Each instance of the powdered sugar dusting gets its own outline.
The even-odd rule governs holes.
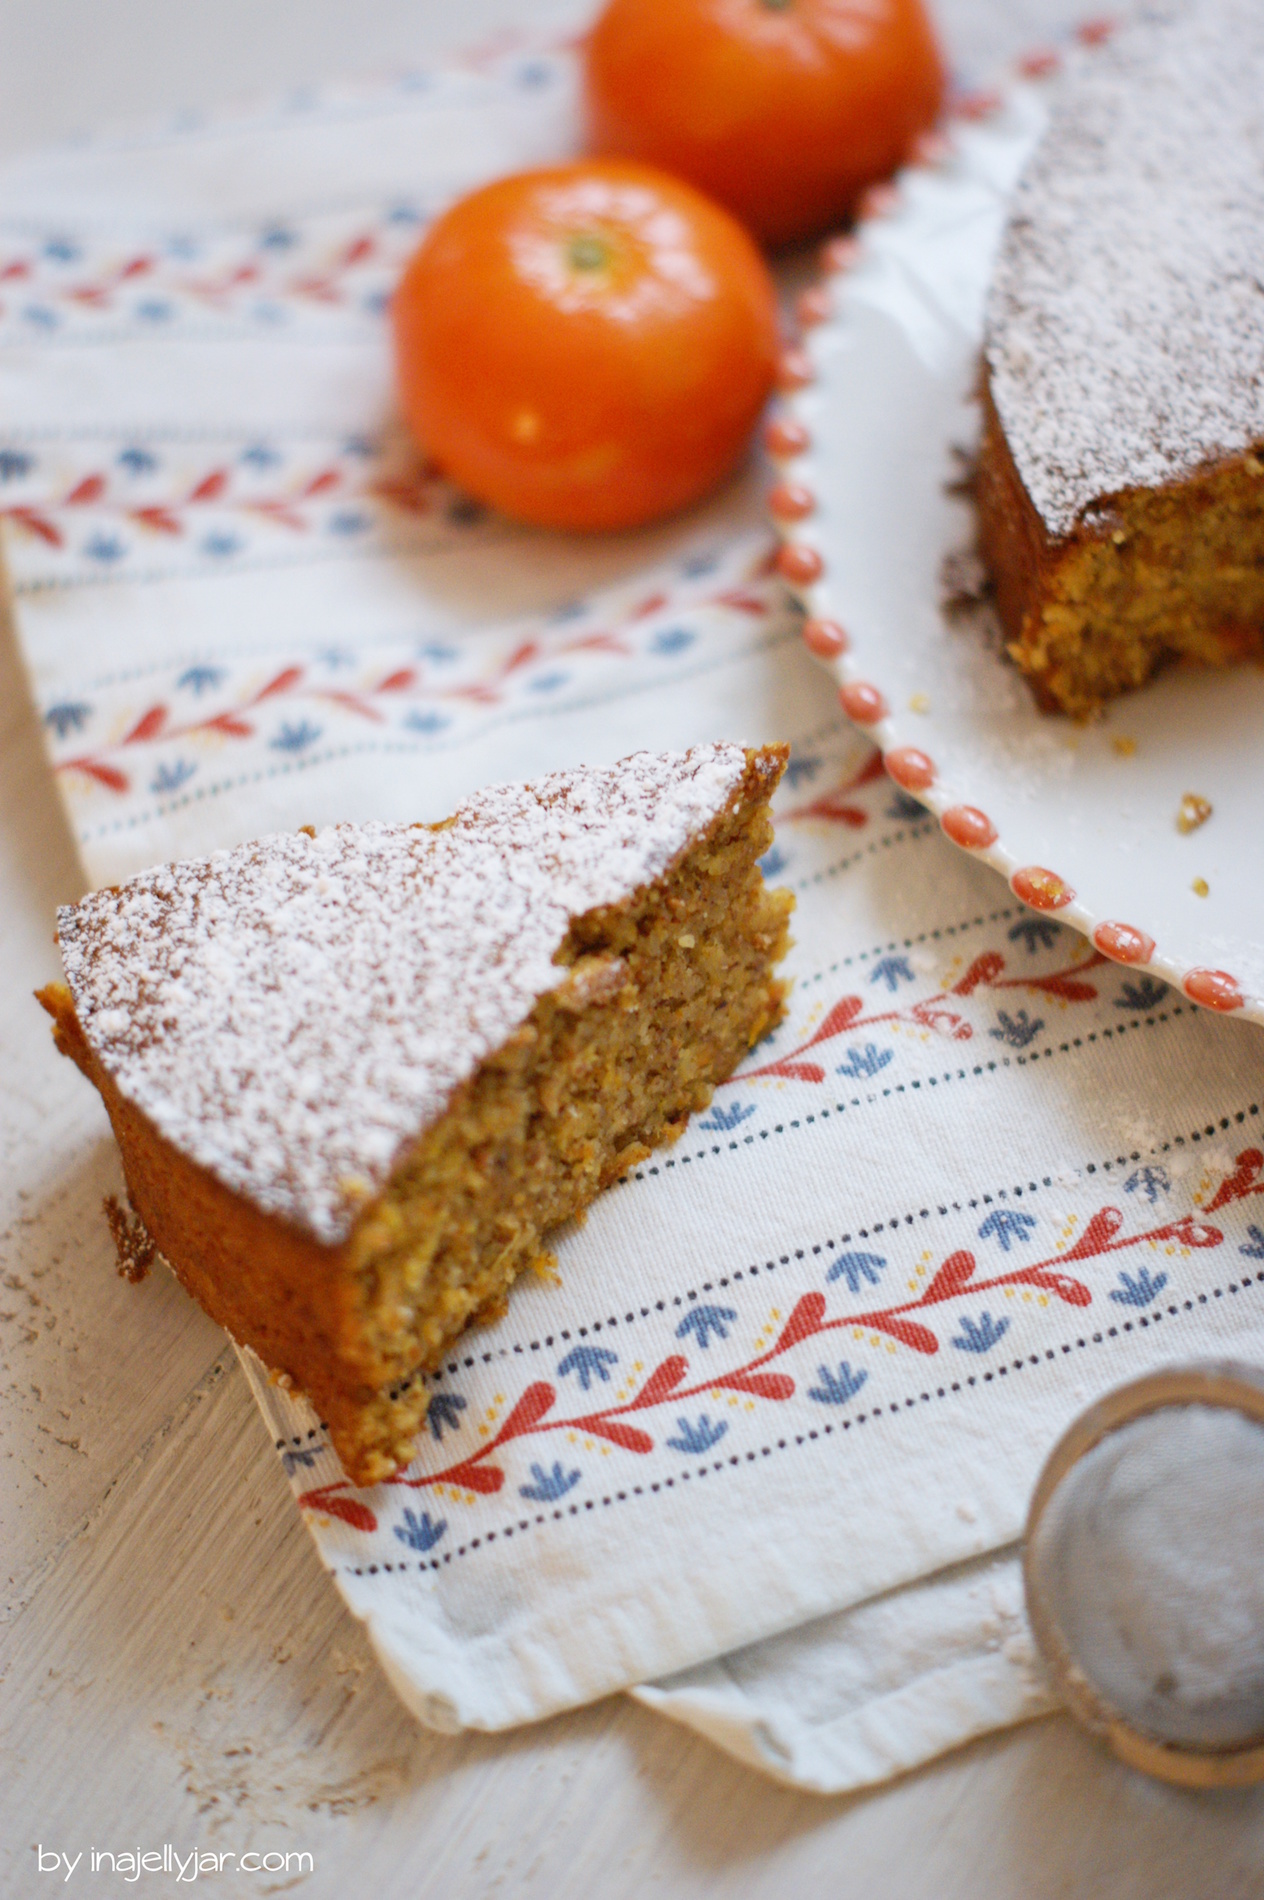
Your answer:
[[[332,1245],[347,1236],[364,1190],[382,1186],[402,1148],[442,1113],[453,1091],[566,974],[552,960],[575,914],[622,901],[663,872],[692,837],[720,812],[745,771],[742,748],[718,744],[683,754],[637,754],[608,769],[555,773],[532,784],[490,788],[469,799],[445,830],[374,823],[283,835],[140,875],[116,890],[98,891],[58,915],[63,958],[83,1032],[120,1089],[172,1143],[238,1193]]]
[[[1022,479],[1050,534],[1065,535],[1095,498],[1183,479],[1199,466],[1264,440],[1264,8],[1255,0],[1167,0],[1150,6],[1110,46],[1081,55],[1019,187],[1000,253],[989,304],[986,348],[993,398]]]

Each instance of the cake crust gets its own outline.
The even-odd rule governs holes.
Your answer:
[[[515,1276],[548,1259],[546,1234],[662,1141],[672,1139],[782,1010],[782,988],[770,972],[785,948],[789,894],[765,892],[756,862],[772,838],[766,802],[785,764],[786,748],[713,748],[659,762],[658,791],[645,805],[645,755],[633,775],[641,789],[610,803],[611,773],[542,781],[574,830],[576,798],[595,828],[614,828],[622,869],[592,874],[592,839],[578,841],[588,880],[563,877],[564,905],[547,923],[553,953],[539,969],[522,946],[531,986],[471,1059],[465,1031],[443,1038],[437,1065],[466,1050],[465,1068],[438,1100],[422,1086],[413,1124],[377,1177],[346,1193],[341,1130],[333,1139],[333,1173],[305,1130],[302,1176],[281,1156],[282,1203],[256,1175],[244,1182],[221,1132],[190,1141],[181,1115],[160,1119],[168,1091],[206,1047],[207,995],[187,1041],[163,981],[187,987],[202,968],[189,952],[190,934],[217,959],[249,938],[244,917],[227,933],[206,888],[217,876],[241,895],[233,864],[206,860],[192,879],[157,875],[88,900],[70,920],[80,986],[54,985],[41,994],[58,1046],[100,1090],[118,1139],[131,1201],[157,1247],[209,1313],[317,1406],[349,1474],[363,1484],[386,1478],[408,1460],[429,1398],[423,1377],[469,1322],[498,1308]],[[152,904],[154,879],[163,893],[185,883],[197,900],[159,956],[154,934],[140,947],[118,923]],[[340,1027],[326,1042],[337,1074],[371,1035],[354,1013],[354,982],[324,998]],[[261,1035],[257,1020],[250,1031],[257,1060],[270,1060],[272,1094],[306,1088],[303,1057]],[[394,893],[414,931],[448,897],[405,877]],[[129,1067],[128,1055],[158,1034],[168,1041],[161,1070]],[[228,961],[221,973],[234,1008],[252,993]],[[140,968],[139,1023],[120,1001]],[[469,807],[425,836],[441,841],[468,820]],[[293,865],[289,839],[256,846]],[[346,877],[336,903],[355,912],[356,889]],[[294,958],[278,943],[273,967],[289,976]],[[576,891],[606,899],[570,910]],[[501,837],[512,875],[516,844]],[[331,1177],[343,1188],[337,1199],[323,1193]],[[492,831],[483,796],[481,834]]]

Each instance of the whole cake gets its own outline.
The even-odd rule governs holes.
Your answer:
[[[59,939],[68,983],[41,992],[59,1046],[101,1091],[120,1146],[130,1199],[154,1244],[211,1315],[313,1400],[350,1475],[361,1484],[384,1479],[408,1461],[428,1401],[423,1372],[473,1318],[495,1312],[516,1275],[547,1260],[544,1237],[661,1141],[672,1139],[782,1011],[782,987],[770,972],[786,947],[790,894],[766,892],[757,860],[772,840],[767,805],[788,751],[717,745],[482,791],[439,826],[343,825],[275,837],[144,874],[59,912]]]
[[[1107,47],[1083,54],[1053,106],[1051,122],[1019,185],[1000,250],[986,319],[984,431],[979,477],[981,537],[1010,651],[1046,705],[1089,716],[1110,696],[1140,684],[1171,656],[1217,665],[1264,652],[1264,9],[1257,0],[1171,0],[1149,7]]]

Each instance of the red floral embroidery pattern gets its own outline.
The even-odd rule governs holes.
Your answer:
[[[826,1070],[818,1063],[801,1060],[813,1049],[848,1032],[884,1024],[905,1023],[955,1041],[969,1041],[975,1033],[971,1024],[946,1004],[943,991],[894,1008],[865,1015],[865,999],[858,995],[846,996],[832,1006],[810,1038],[782,1058],[732,1077],[732,1084],[744,1084],[756,1079],[781,1078],[820,1084],[826,1080]],[[1108,961],[1096,952],[1060,970],[1044,975],[1003,976],[1007,959],[998,951],[981,953],[947,994],[968,998],[980,988],[1032,990],[1072,1004],[1097,1000],[1097,987],[1082,980],[1082,974]]]
[[[371,1533],[377,1530],[377,1517],[359,1498],[336,1495],[350,1487],[350,1481],[345,1479],[298,1494],[297,1501],[299,1505],[315,1512],[335,1517],[361,1532]]]
[[[54,761],[54,771],[85,776],[117,795],[127,795],[134,787],[127,765],[138,749],[199,735],[246,741],[258,737],[257,712],[267,703],[304,701],[324,703],[371,724],[386,724],[390,705],[411,699],[493,706],[502,703],[515,680],[535,664],[584,653],[602,653],[627,659],[636,651],[625,636],[629,628],[672,605],[672,596],[659,590],[635,603],[614,627],[555,640],[543,637],[526,639],[493,664],[483,679],[447,684],[420,664],[389,668],[376,679],[356,688],[339,687],[316,677],[310,664],[286,665],[264,685],[219,711],[183,721],[174,717],[169,702],[159,700],[146,709],[113,745],[84,750]],[[739,586],[684,603],[681,611],[713,607],[760,618],[769,610],[764,596]]]
[[[221,517],[225,512],[258,518],[297,533],[309,532],[315,525],[311,504],[332,500],[386,503],[392,509],[417,517],[433,511],[441,486],[437,470],[426,462],[399,470],[356,475],[333,460],[293,486],[274,493],[241,492],[239,472],[221,462],[194,480],[181,495],[143,505],[130,500],[110,471],[95,470],[79,478],[63,494],[37,502],[30,501],[0,506],[0,515],[53,549],[66,548],[76,511],[91,508],[98,513],[166,537],[183,537],[199,527],[198,512],[213,507]]]
[[[1036,1288],[1073,1307],[1089,1307],[1093,1294],[1084,1282],[1065,1270],[1070,1264],[1099,1259],[1147,1244],[1169,1242],[1190,1249],[1212,1249],[1224,1243],[1223,1229],[1187,1214],[1132,1234],[1124,1234],[1124,1215],[1117,1207],[1097,1209],[1074,1244],[1027,1267],[1007,1267],[994,1276],[978,1278],[975,1254],[963,1249],[949,1253],[922,1292],[910,1300],[828,1316],[827,1295],[814,1289],[801,1295],[772,1345],[742,1364],[689,1382],[690,1362],[684,1354],[671,1354],[658,1365],[630,1400],[562,1418],[549,1418],[557,1400],[557,1387],[545,1380],[529,1384],[493,1437],[477,1450],[440,1469],[390,1481],[415,1490],[443,1484],[485,1495],[500,1491],[506,1474],[494,1455],[515,1440],[561,1431],[602,1438],[637,1455],[653,1452],[655,1440],[630,1418],[665,1404],[728,1389],[775,1403],[793,1398],[797,1387],[792,1376],[764,1369],[802,1342],[844,1329],[876,1331],[928,1357],[940,1352],[940,1339],[924,1318],[945,1303],[999,1288]],[[1201,1212],[1209,1214],[1235,1201],[1263,1192],[1264,1152],[1249,1148],[1238,1156],[1234,1170]]]

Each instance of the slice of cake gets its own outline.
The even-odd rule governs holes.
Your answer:
[[[757,860],[772,840],[767,805],[788,751],[717,745],[482,791],[439,826],[346,825],[276,837],[147,873],[60,911],[59,937],[68,983],[41,992],[59,1046],[102,1092],[121,1151],[131,1201],[155,1245],[210,1314],[313,1400],[351,1477],[371,1484],[407,1463],[427,1405],[424,1371],[474,1317],[496,1312],[516,1275],[547,1260],[545,1235],[681,1127],[781,1014],[783,987],[770,973],[786,947],[790,894],[766,892]]]
[[[1172,655],[1217,665],[1264,652],[1264,9],[1254,0],[1150,5],[1111,45],[1082,56],[1053,109],[1051,122],[1019,185],[999,255],[987,313],[985,421],[979,484],[982,544],[1011,653],[1046,705],[1087,717],[1110,696],[1139,685]]]

